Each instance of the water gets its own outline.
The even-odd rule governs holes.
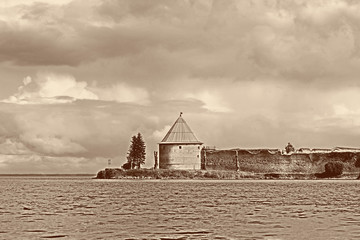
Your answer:
[[[260,180],[228,181],[181,181],[151,180],[147,181],[137,180],[128,181],[120,180],[95,180],[82,177],[77,178],[37,177],[0,177],[0,239],[169,239],[330,239],[360,239],[359,181],[345,180],[300,181],[276,180],[272,181]]]

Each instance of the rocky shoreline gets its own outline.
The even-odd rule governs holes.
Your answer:
[[[245,179],[260,179],[258,180],[267,179],[292,180],[305,180],[328,179],[358,179],[358,173],[343,173],[342,175],[330,178],[321,178],[317,177],[315,173],[314,174],[304,173],[264,173],[244,172],[212,170],[209,171],[205,170],[179,170],[157,169],[139,169],[125,170],[118,168],[106,168],[106,169],[99,171],[94,179],[177,179],[181,180],[194,179],[204,180],[209,179],[230,180]]]

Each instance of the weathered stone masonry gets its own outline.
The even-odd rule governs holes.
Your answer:
[[[180,116],[173,125],[162,141],[159,144],[159,169],[177,169],[200,170],[201,168],[201,156],[200,158],[201,151],[201,147],[202,143],[197,139],[192,131],[180,114]]]
[[[182,112],[179,117],[175,122],[159,145],[159,168],[163,169],[216,170],[222,170],[241,171],[261,173],[318,173],[324,171],[324,165],[331,161],[339,161],[344,163],[344,172],[356,172],[355,163],[360,156],[360,149],[350,148],[319,149],[301,148],[295,151],[289,142],[288,146],[291,146],[291,150],[286,153],[278,149],[245,149],[215,150],[215,148],[202,148],[202,143],[196,137],[182,117]]]
[[[331,152],[321,153],[317,152],[311,153],[302,153],[282,154],[281,150],[273,149],[256,149],[248,150],[242,149],[220,150],[211,150],[203,148],[202,152],[201,165],[202,169],[211,170],[225,170],[259,172],[267,173],[271,172],[308,173],[323,172],[325,163],[332,161],[339,161],[344,163],[344,172],[356,172],[357,170],[354,166],[356,159],[360,157],[360,153],[355,151],[341,152]]]

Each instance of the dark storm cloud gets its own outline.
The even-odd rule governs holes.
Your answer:
[[[83,6],[75,2],[67,5],[56,6],[44,3],[36,3],[26,6],[13,7],[17,10],[19,17],[17,22],[2,22],[0,30],[2,34],[2,39],[0,43],[0,59],[3,61],[10,61],[20,65],[67,65],[74,66],[86,62],[95,60],[101,58],[109,58],[119,56],[135,55],[148,49],[163,47],[170,50],[183,49],[186,45],[189,32],[178,29],[173,26],[156,22],[152,23],[145,20],[134,20],[134,24],[121,23],[108,21],[108,16],[99,16],[95,6]],[[88,19],[84,18],[80,13],[83,7],[89,12]],[[129,9],[131,15],[137,12],[137,6]],[[121,9],[119,5],[115,10]],[[155,4],[149,4],[150,7]]]
[[[204,78],[208,80],[223,78],[239,80],[250,80],[267,77],[288,80],[315,81],[325,79],[333,83],[339,76],[350,82],[354,76],[359,73],[359,43],[358,4],[345,1],[332,1],[328,3],[300,1],[291,4],[285,1],[232,2],[210,1],[95,1],[85,4],[79,0],[63,5],[53,5],[45,3],[36,3],[14,7],[18,11],[15,19],[2,23],[0,30],[2,37],[0,44],[0,61],[9,61],[21,65],[63,65],[76,66],[103,59],[110,59],[122,70],[122,74],[130,80],[147,78],[153,81],[169,79],[174,80],[180,77]]]
[[[129,72],[128,77],[135,78],[139,76],[130,73],[135,72],[127,62],[131,63],[135,62],[144,72],[148,68],[155,71],[144,74],[155,79],[166,69],[179,65],[181,70],[171,77],[182,76],[208,79],[229,78],[239,80],[248,80],[270,78],[282,80],[321,81],[325,79],[331,83],[335,83],[339,77],[346,81],[353,81],[353,76],[359,74],[358,50],[359,40],[359,28],[357,12],[359,8],[358,4],[345,1],[332,1],[328,4],[319,2],[298,1],[294,3],[283,1],[234,2],[208,1],[185,2],[181,1],[166,2],[160,1],[151,2],[123,1],[105,1],[98,9],[102,17],[112,19],[116,24],[125,23],[131,23],[131,32],[139,30],[145,34],[138,38],[147,43],[150,48],[142,48],[136,45],[136,37],[132,40],[138,52],[131,52],[124,61],[124,73]],[[160,37],[150,40],[151,33],[140,29],[145,26],[150,27],[154,35]],[[143,61],[148,55],[153,61]],[[166,68],[160,68],[162,62],[166,62]]]

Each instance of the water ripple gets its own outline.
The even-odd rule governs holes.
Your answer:
[[[356,239],[360,237],[360,214],[356,211],[359,207],[358,198],[358,181],[352,181],[228,181],[102,181],[80,178],[76,179],[56,178],[0,178],[0,189],[8,194],[0,196],[1,207],[0,234],[3,239],[19,238],[24,239],[54,238],[75,239],[152,239],[156,240],[175,239],[321,239]]]

